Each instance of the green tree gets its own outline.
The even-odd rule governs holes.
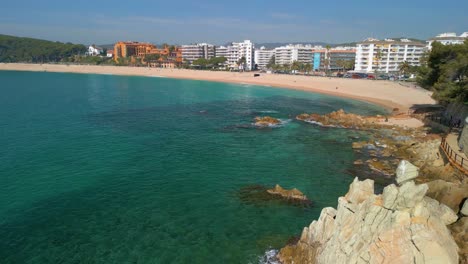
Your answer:
[[[411,66],[410,65],[407,61],[403,61],[399,66],[399,72],[403,74],[407,74],[411,70]]]
[[[328,74],[328,72],[330,69],[330,51],[331,47],[330,45],[326,45],[326,49],[325,62],[325,70]]]
[[[427,59],[427,64],[419,68],[419,73],[418,82],[423,87],[434,91],[433,97],[441,103],[444,104],[455,101],[460,101],[468,104],[468,39],[463,44],[455,45],[443,45],[436,42],[432,43],[432,49]]]
[[[339,66],[343,71],[344,69],[344,71],[353,69],[354,65],[354,61],[346,60],[337,60],[336,62],[337,66]]]
[[[375,56],[376,62],[375,62],[377,65],[377,70],[376,68],[375,73],[378,73],[380,69],[382,54],[383,56],[381,49],[377,47],[376,55]]]
[[[207,59],[203,58],[200,58],[196,60],[191,63],[196,66],[197,66],[202,69],[204,69],[208,66],[209,62]]]
[[[275,59],[275,55],[273,55],[270,59],[267,65],[265,66],[269,69],[274,69],[274,68],[276,65]]]
[[[160,60],[161,56],[160,54],[146,54],[144,60],[147,62],[158,62]]]
[[[221,66],[219,65],[223,65],[227,60],[227,58],[223,57],[214,57],[209,60],[209,65],[210,63],[213,67],[217,68]]]
[[[311,63],[306,63],[305,65],[304,63],[303,69],[305,73],[309,73],[311,72],[313,67]]]
[[[297,61],[293,61],[293,63],[291,65],[290,69],[293,71],[299,71],[301,68],[301,63]]]
[[[55,42],[37,39],[17,37],[5,35],[0,35],[0,62],[26,62],[39,63],[72,61],[74,56],[79,55],[84,55],[87,49],[84,45],[80,45],[68,43]]]
[[[169,47],[169,53],[173,53],[176,49],[176,46],[172,45],[170,46]]]
[[[244,56],[240,58],[237,63],[238,66],[242,66],[242,70],[245,70],[246,66],[246,59]]]

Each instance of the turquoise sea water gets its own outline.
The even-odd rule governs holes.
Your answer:
[[[359,132],[340,129],[326,129],[293,120],[295,115],[305,112],[326,113],[341,108],[355,113],[368,114],[382,113],[383,109],[366,103],[310,93],[266,87],[158,78],[52,73],[0,72],[0,263],[256,263],[267,249],[280,247],[318,216],[322,207],[336,205],[338,197],[344,194],[353,178],[347,171],[352,165],[353,155],[350,138]],[[310,209],[276,202],[251,203],[239,198],[239,190],[254,183],[272,187],[277,183],[286,188],[296,187],[305,193],[314,203]],[[271,129],[257,129],[249,126],[253,118],[259,115],[270,115],[287,121],[284,126]]]

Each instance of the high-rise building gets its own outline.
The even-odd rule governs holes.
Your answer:
[[[148,43],[134,42],[117,42],[114,46],[114,60],[117,61],[121,58],[132,58],[132,61],[136,57],[141,58],[146,61],[149,65],[158,65],[162,67],[173,67],[178,64],[182,63],[182,56],[181,49],[177,47],[173,46],[165,46],[160,49],[153,44]],[[157,61],[150,61],[146,59],[146,55],[159,55],[159,59]]]
[[[289,65],[296,61],[303,63],[312,63],[313,59],[312,46],[308,45],[288,45],[276,48],[275,49],[275,63],[279,65]]]
[[[252,70],[254,67],[254,44],[249,40],[244,40],[244,42],[233,42],[226,47],[222,46],[216,47],[216,52],[215,50],[216,57],[226,57],[227,61],[226,63],[228,67],[232,69],[247,70]],[[241,58],[245,58],[245,63],[240,64]]]
[[[239,65],[240,70],[241,69],[250,71],[250,70],[254,69],[254,44],[249,40],[245,40],[242,42],[233,42],[231,52],[232,52],[237,55],[238,60],[245,58],[245,65]]]
[[[426,49],[425,45],[420,42],[413,41],[406,39],[395,40],[391,39],[386,39],[382,41],[377,39],[368,39],[356,45],[355,71],[371,73],[378,72],[383,72],[387,73],[392,72],[398,72],[401,64],[406,61],[412,66],[420,66],[420,60]]]
[[[148,53],[153,49],[157,49],[155,45],[148,43],[144,43],[132,41],[124,42],[120,41],[122,42],[117,42],[114,46],[114,60],[117,60],[116,61],[120,58],[124,58],[134,56],[141,57]]]
[[[254,53],[254,64],[258,66],[256,67],[259,69],[265,69],[267,65],[275,54],[275,50],[273,49],[267,49],[264,47],[259,48],[261,49],[256,49]]]
[[[463,44],[466,39],[467,41],[468,37],[468,32],[465,32],[458,36],[457,37],[456,33],[448,32],[449,33],[444,33],[440,34],[433,38],[432,38],[427,41],[427,50],[431,50],[433,41],[434,42],[438,42],[443,44],[444,45]]]
[[[208,59],[215,57],[215,48],[213,45],[205,43],[198,43],[200,44],[186,45],[182,45],[181,47],[182,57],[184,61],[191,63],[196,60],[201,58]]]
[[[333,47],[335,48],[327,49],[321,48],[317,49],[313,49],[313,69],[316,71],[326,71],[324,70],[339,71],[344,70],[344,64],[347,63],[354,67],[356,52],[355,47]]]
[[[224,46],[217,46],[215,49],[215,57],[223,57],[227,58],[228,56],[228,48]]]

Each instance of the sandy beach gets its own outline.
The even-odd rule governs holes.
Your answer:
[[[426,104],[433,104],[436,102],[430,97],[432,93],[408,83],[402,84],[397,82],[338,78],[316,77],[296,75],[262,74],[258,77],[254,77],[252,72],[220,72],[179,69],[169,69],[138,67],[108,66],[82,65],[27,64],[15,63],[0,63],[0,70],[35,71],[83,73],[142,76],[175,78],[186,79],[201,80],[258,85],[294,89],[325,94],[342,97],[356,99],[373,103],[385,107],[390,110],[398,107],[400,113],[405,113],[411,107],[415,105]]]

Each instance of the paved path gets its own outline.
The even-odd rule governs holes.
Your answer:
[[[443,147],[444,150],[447,156],[452,164],[453,165],[463,172],[468,176],[468,160],[467,156],[463,153],[458,145],[458,141],[457,141],[459,133],[455,133],[451,132],[445,139],[445,142],[448,146],[450,148]],[[444,143],[441,145],[446,146]]]
[[[460,156],[463,158],[468,161],[468,160],[467,156],[463,153],[458,145],[458,139],[459,133],[455,133],[452,132],[446,137],[446,141],[450,146],[453,151],[458,155],[456,156]]]

